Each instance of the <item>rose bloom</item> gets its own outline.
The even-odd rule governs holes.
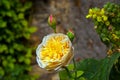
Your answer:
[[[38,47],[36,50],[37,57],[37,61],[40,67],[45,69],[48,70],[57,70],[63,66],[66,66],[70,61],[73,56],[73,51],[72,44],[70,40],[67,35],[65,35],[61,33],[54,33],[50,34],[44,37],[42,42]]]

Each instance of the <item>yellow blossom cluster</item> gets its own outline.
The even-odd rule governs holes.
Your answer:
[[[97,21],[100,22],[106,23],[104,24],[107,26],[111,25],[110,24],[109,20],[108,22],[108,17],[105,13],[105,11],[103,7],[102,9],[96,8],[91,8],[93,9],[89,9],[89,12],[87,16],[85,17],[88,18],[92,18]]]

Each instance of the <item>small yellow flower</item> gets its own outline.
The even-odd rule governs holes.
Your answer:
[[[103,15],[105,14],[105,12],[104,8],[102,8],[100,14]]]
[[[89,9],[89,14],[92,14],[93,12],[93,10],[91,9]]]
[[[93,18],[94,20],[97,16],[95,13],[93,16]]]
[[[118,40],[119,38],[116,34],[112,34],[112,36],[114,40]]]
[[[45,69],[48,70],[56,70],[62,67],[62,66],[66,66],[73,56],[73,51],[72,44],[70,40],[67,35],[65,35],[61,33],[52,33],[54,34],[50,34],[44,37],[42,42],[38,47],[36,51],[37,57],[37,61],[40,67]]]
[[[97,21],[100,22],[102,21],[102,18],[99,16],[97,16]]]
[[[102,17],[104,21],[107,21],[108,19],[108,17],[104,15]]]

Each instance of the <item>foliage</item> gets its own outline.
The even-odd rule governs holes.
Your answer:
[[[119,5],[112,3],[108,3],[110,2],[106,3],[102,9],[98,8],[95,8],[89,9],[89,14],[85,17],[88,18],[92,18],[95,25],[95,29],[96,31],[99,35],[102,41],[108,48],[108,53],[107,51],[108,56],[103,59],[99,60],[93,59],[87,59],[81,60],[81,61],[74,64],[74,60],[72,66],[72,68],[70,64],[67,69],[66,67],[65,70],[59,72],[61,80],[120,80],[120,25],[120,5]],[[75,75],[76,73],[76,77]],[[81,73],[78,73],[79,72]]]
[[[120,68],[119,66],[115,66],[117,65],[115,64],[120,65],[120,62],[118,61],[117,61],[120,56],[120,53],[115,53],[113,54],[109,57],[107,57],[103,59],[99,60],[93,59],[86,59],[81,61],[77,63],[76,71],[80,73],[77,73],[77,77],[79,77],[75,80],[116,80],[120,79]],[[63,70],[59,72],[60,78],[61,80],[74,80],[74,78],[72,79],[72,78],[68,76],[67,77],[68,73],[64,70]],[[73,72],[74,65],[72,64],[71,63],[68,67],[68,68],[71,72],[69,73],[73,76],[72,77],[74,77],[74,71]],[[112,70],[113,68],[114,70]],[[112,72],[114,71],[114,73]]]
[[[30,48],[29,41],[31,33],[33,33],[35,30],[35,28],[31,27],[27,27],[29,26],[28,23],[29,12],[32,5],[32,3],[27,1],[23,3],[18,0],[0,0],[0,34],[0,80],[32,80],[35,78],[32,76],[28,75],[28,71],[32,70],[31,69],[30,65],[31,61],[32,53],[32,48]]]
[[[110,77],[112,66],[113,67],[117,64],[119,63],[117,61],[120,56],[120,53],[115,53],[113,54],[109,57],[107,57],[103,59],[99,60],[91,59],[86,59],[82,61],[77,64],[77,69],[80,70],[84,71],[83,77],[84,76],[86,79],[87,77],[87,80],[119,80],[120,78],[120,76],[119,76],[115,75],[118,76],[116,78],[114,77],[114,79],[111,78],[111,76],[113,76],[112,74]],[[120,75],[120,73],[118,71],[120,68],[120,67],[118,67],[113,71],[115,71],[119,74],[117,75]]]
[[[74,80],[75,78],[75,74],[74,65],[73,64],[69,64],[65,70],[62,70],[59,72],[60,80]],[[81,70],[76,70],[77,74],[76,72],[77,75],[76,76],[77,78],[75,79],[80,80],[86,80],[82,75],[85,73]],[[66,70],[67,69],[69,70]],[[69,71],[71,72],[68,72]],[[68,75],[69,75],[69,76],[68,77]]]
[[[107,2],[109,3],[106,3],[102,9],[98,8],[95,8],[89,9],[89,14],[85,17],[88,18],[92,18],[94,22],[95,26],[95,28],[101,39],[110,49],[114,51],[115,49],[119,49],[120,47],[120,25],[119,27],[120,23],[120,5],[118,5],[113,3]]]

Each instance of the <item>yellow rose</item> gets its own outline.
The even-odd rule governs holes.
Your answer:
[[[66,66],[70,61],[73,56],[73,51],[72,44],[70,40],[67,35],[65,35],[61,33],[52,33],[54,34],[50,34],[44,37],[42,42],[38,47],[36,50],[37,57],[37,61],[40,67],[45,69],[48,70],[57,70],[63,66]]]

